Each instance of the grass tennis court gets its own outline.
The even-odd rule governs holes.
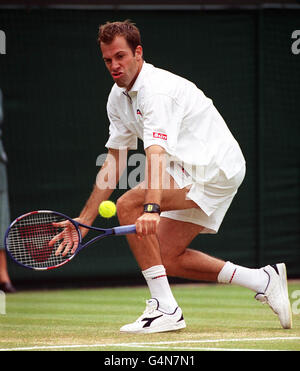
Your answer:
[[[64,350],[131,351],[135,350],[148,351],[227,350],[300,350],[300,314],[293,314],[293,330],[282,330],[278,320],[269,308],[255,301],[251,291],[235,286],[213,285],[178,285],[173,287],[174,293],[183,311],[188,328],[178,332],[144,335],[119,334],[119,328],[124,324],[133,321],[141,314],[145,307],[144,303],[148,296],[147,287],[88,289],[71,289],[46,291],[26,291],[6,296],[6,314],[0,315],[0,349],[29,350]],[[289,285],[290,295],[300,288],[300,282],[294,282]],[[296,304],[297,299],[292,299],[294,313],[300,311],[300,303]]]

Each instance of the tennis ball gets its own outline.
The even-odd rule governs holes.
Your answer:
[[[100,203],[98,210],[100,215],[105,218],[109,218],[113,217],[116,213],[116,206],[114,202],[110,201],[104,201]]]

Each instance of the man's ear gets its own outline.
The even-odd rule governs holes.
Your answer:
[[[141,45],[138,45],[136,48],[135,52],[135,56],[138,62],[139,61],[143,58],[143,49]]]

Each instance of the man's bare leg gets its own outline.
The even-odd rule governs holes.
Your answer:
[[[157,235],[149,235],[142,237],[133,234],[127,236],[128,241],[131,249],[141,269],[144,270],[152,266],[162,264],[160,249]],[[122,197],[118,199],[117,206],[118,217],[121,225],[130,224],[134,224],[138,218],[142,215],[144,202],[145,190],[142,184],[137,187],[125,193]],[[170,178],[169,182],[171,189],[164,190],[162,199],[161,208],[164,211],[168,210],[185,209],[196,207],[198,207],[193,201],[185,199],[188,189],[181,189],[175,188],[174,180]]]
[[[145,270],[153,266],[163,264],[162,257],[164,261],[168,266],[168,274],[180,277],[203,280],[215,281],[218,273],[222,268],[225,262],[195,250],[185,250],[192,241],[201,231],[204,228],[195,224],[177,221],[167,218],[161,218],[157,235],[148,235],[142,238],[135,235],[128,235],[127,238],[131,249],[141,269]],[[143,212],[143,206],[145,191],[142,184],[124,194],[118,201],[117,208],[119,220],[121,224],[133,224]],[[179,189],[172,177],[167,174],[165,180],[170,188],[163,191],[162,203],[161,208],[163,211],[185,209],[199,207],[192,201],[186,198],[189,188]]]
[[[162,258],[159,235],[165,231],[168,233],[168,246],[180,246],[180,251],[176,249],[174,256],[176,260],[194,238],[201,231],[202,227],[187,223],[190,227],[188,231],[181,227],[181,234],[173,233],[172,228],[166,228],[167,223],[172,220],[165,218],[161,218],[162,227],[159,227],[157,235],[148,235],[141,237],[137,235],[128,235],[127,238],[131,249],[147,282],[151,295],[159,300],[160,306],[163,310],[169,313],[174,311],[178,305],[170,289],[164,264],[164,260],[171,262],[167,259],[168,253]],[[121,224],[133,224],[140,216],[143,212],[143,207],[145,191],[143,185],[129,191],[118,200],[117,207],[119,220]],[[187,209],[189,208],[198,207],[194,202],[186,198],[187,189],[178,189],[171,178],[169,179],[172,189],[164,190],[161,205],[161,210]],[[189,271],[188,265],[188,255],[183,259],[179,259],[179,267],[182,261],[186,268],[182,267],[175,276],[182,276],[186,278],[195,278],[196,268],[194,264]],[[211,267],[212,271],[207,277],[217,276],[216,270],[219,269],[220,261],[216,260],[217,266]],[[169,265],[170,272],[175,272],[177,264],[174,260],[174,266]],[[198,260],[199,262],[205,255],[196,251]],[[213,265],[214,258],[210,258],[210,264]],[[197,279],[204,278],[199,273]],[[183,228],[185,223],[181,223]],[[178,237],[180,235],[180,244]]]
[[[180,310],[170,288],[166,275],[181,277],[190,279],[228,283],[234,283],[252,290],[266,297],[271,308],[278,311],[281,324],[284,328],[291,328],[292,324],[290,306],[288,298],[273,298],[273,292],[284,281],[287,287],[286,276],[281,270],[285,269],[284,264],[278,264],[273,267],[269,266],[259,269],[252,269],[240,266],[215,258],[196,250],[187,249],[189,245],[201,231],[202,227],[191,223],[187,223],[166,218],[161,218],[156,235],[148,235],[142,238],[135,235],[128,235],[128,242],[147,282],[152,298],[158,296],[163,305],[161,309],[174,314],[166,316],[174,319],[167,331],[186,327]],[[132,224],[143,213],[144,189],[135,189],[126,193],[118,202],[118,214],[121,224]],[[161,207],[163,211],[198,207],[191,201],[186,199],[187,189],[172,189],[163,192]],[[141,322],[137,321],[131,324],[122,326],[121,331],[130,332],[138,332],[145,331]],[[147,319],[150,314],[156,318],[164,318],[160,311],[152,312],[153,308],[142,321]],[[160,323],[152,332],[161,332]],[[267,291],[269,285],[276,287]],[[176,307],[174,313],[169,308]],[[168,324],[168,319],[162,325]],[[147,302],[150,306],[154,304]]]
[[[162,261],[167,271],[168,276],[174,276],[194,280],[217,282],[218,275],[225,264],[225,261],[208,255],[197,250],[188,249],[188,247],[201,231],[204,227],[194,224],[175,220],[167,218],[161,218],[161,219],[158,231],[158,238],[160,246]]]
[[[142,238],[135,235],[129,235],[127,236],[130,247],[142,271],[144,271],[154,266],[160,265],[165,266],[169,276],[174,276],[188,279],[217,282],[230,283],[235,283],[253,290],[257,292],[262,291],[266,284],[265,274],[259,270],[246,268],[218,259],[196,250],[188,249],[189,245],[192,241],[202,230],[201,226],[191,223],[187,223],[166,218],[161,218],[157,235],[148,235]],[[142,214],[143,210],[144,191],[143,187],[138,187],[129,191],[119,199],[117,207],[119,219],[121,224],[133,224],[138,217]],[[198,207],[193,201],[185,199],[188,189],[177,189],[171,178],[170,185],[174,188],[164,191],[162,201],[162,210],[169,210],[184,209]]]

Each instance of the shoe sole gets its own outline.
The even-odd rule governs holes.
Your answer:
[[[150,328],[143,328],[139,330],[132,331],[128,330],[124,330],[120,329],[120,332],[125,333],[144,333],[142,334],[150,333],[158,333],[163,332],[176,331],[182,329],[186,327],[185,321],[180,321],[179,323],[173,324],[167,324],[163,326]]]
[[[289,299],[288,289],[287,278],[287,274],[286,267],[284,263],[279,263],[281,264],[276,264],[279,274],[282,294],[284,298],[285,304],[285,308],[280,317],[279,318],[281,324],[284,329],[288,329],[292,328],[292,316],[291,307]]]

